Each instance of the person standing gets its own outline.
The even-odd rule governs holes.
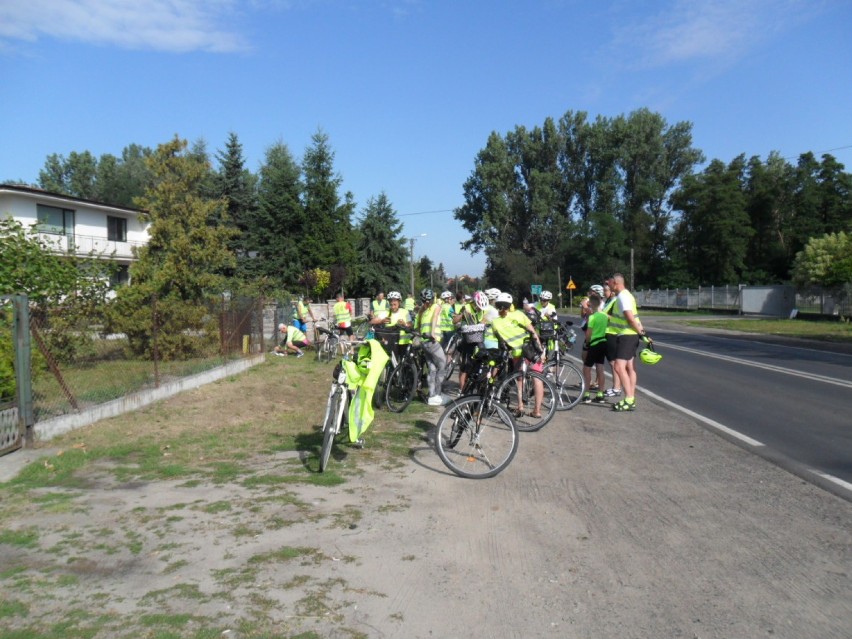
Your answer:
[[[336,297],[336,302],[333,307],[333,311],[339,335],[347,335],[351,342],[354,338],[352,326],[352,316],[353,312],[351,304],[347,301],[345,301],[343,293],[339,292]]]
[[[390,309],[388,300],[386,300],[383,291],[378,291],[374,299],[372,300],[371,305],[370,315],[369,319],[384,319],[388,314]]]
[[[616,294],[616,300],[609,312],[608,325],[616,331],[607,337],[607,348],[608,356],[613,365],[613,373],[620,380],[625,398],[613,405],[613,410],[620,412],[635,410],[635,392],[637,381],[637,375],[635,367],[635,357],[641,336],[645,338],[645,332],[638,315],[635,298],[625,285],[624,276],[617,272],[612,279],[612,289]]]
[[[442,334],[440,327],[440,304],[435,304],[434,292],[428,288],[421,291],[421,305],[414,324],[415,329],[423,339],[423,348],[429,364],[429,373],[427,379],[429,396],[426,403],[431,406],[441,406],[444,402],[441,394],[443,381],[445,376],[446,357],[440,342]]]
[[[413,322],[416,308],[416,304],[414,299],[413,294],[409,293],[406,297],[403,304],[403,308],[408,312],[412,322]]]
[[[592,313],[588,319],[584,343],[583,375],[587,389],[592,389],[591,380],[593,366],[596,372],[596,379],[601,380],[597,386],[597,391],[593,400],[590,390],[586,391],[582,399],[583,403],[606,403],[604,393],[600,386],[604,377],[604,364],[606,357],[607,341],[606,330],[608,323],[608,316],[601,311],[602,298],[596,292],[592,292],[589,297],[589,302]]]
[[[308,298],[306,305],[304,298],[300,298],[293,307],[292,325],[297,328],[303,333],[307,333],[307,319],[309,315],[311,319],[315,323],[315,318],[310,307],[311,298]]]
[[[612,288],[612,277],[608,277],[604,282],[603,287],[602,305],[601,308],[602,312],[609,316],[616,301],[616,296]],[[613,383],[612,387],[605,391],[605,397],[618,397],[622,393],[620,380],[615,374],[612,361],[607,351],[606,358],[610,366],[610,370]],[[616,335],[615,328],[608,324],[606,330],[607,339],[609,339],[609,335]],[[598,379],[598,388],[603,388],[605,381],[604,379]]]

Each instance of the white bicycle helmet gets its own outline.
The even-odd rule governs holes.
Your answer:
[[[443,300],[447,300],[452,298],[452,293],[449,291],[447,291],[446,290],[441,293],[440,298]]]
[[[603,297],[603,287],[600,285],[591,285],[590,290],[595,293],[601,297]]]
[[[495,288],[491,288],[484,291],[489,300],[490,301],[494,301],[501,293],[500,289]]]
[[[511,294],[502,292],[496,297],[495,304],[497,305],[501,305],[505,304],[507,307],[512,305],[513,301]]]
[[[541,292],[540,299],[544,301],[548,301],[552,299],[552,293],[546,290]]]
[[[478,309],[483,310],[488,307],[489,303],[488,297],[484,292],[480,291],[475,291],[473,298],[474,303]]]
[[[390,300],[396,299],[401,301],[402,299],[401,295],[399,292],[395,291],[390,291],[387,296],[387,299]]]

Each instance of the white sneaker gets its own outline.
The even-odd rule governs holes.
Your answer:
[[[436,395],[428,398],[427,403],[430,406],[443,406],[443,399],[440,395]]]
[[[286,354],[279,352],[277,352],[273,353],[277,356],[282,357],[286,357]]]

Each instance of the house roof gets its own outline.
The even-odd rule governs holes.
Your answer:
[[[120,210],[136,214],[142,212],[146,212],[142,209],[132,208],[108,203],[95,201],[59,193],[52,192],[35,187],[25,185],[5,184],[0,184],[0,193],[5,192],[9,192],[43,197],[87,204],[94,206]]]

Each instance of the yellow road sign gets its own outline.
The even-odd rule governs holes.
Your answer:
[[[569,281],[566,287],[567,290],[573,290],[577,288],[572,278],[569,278]]]

